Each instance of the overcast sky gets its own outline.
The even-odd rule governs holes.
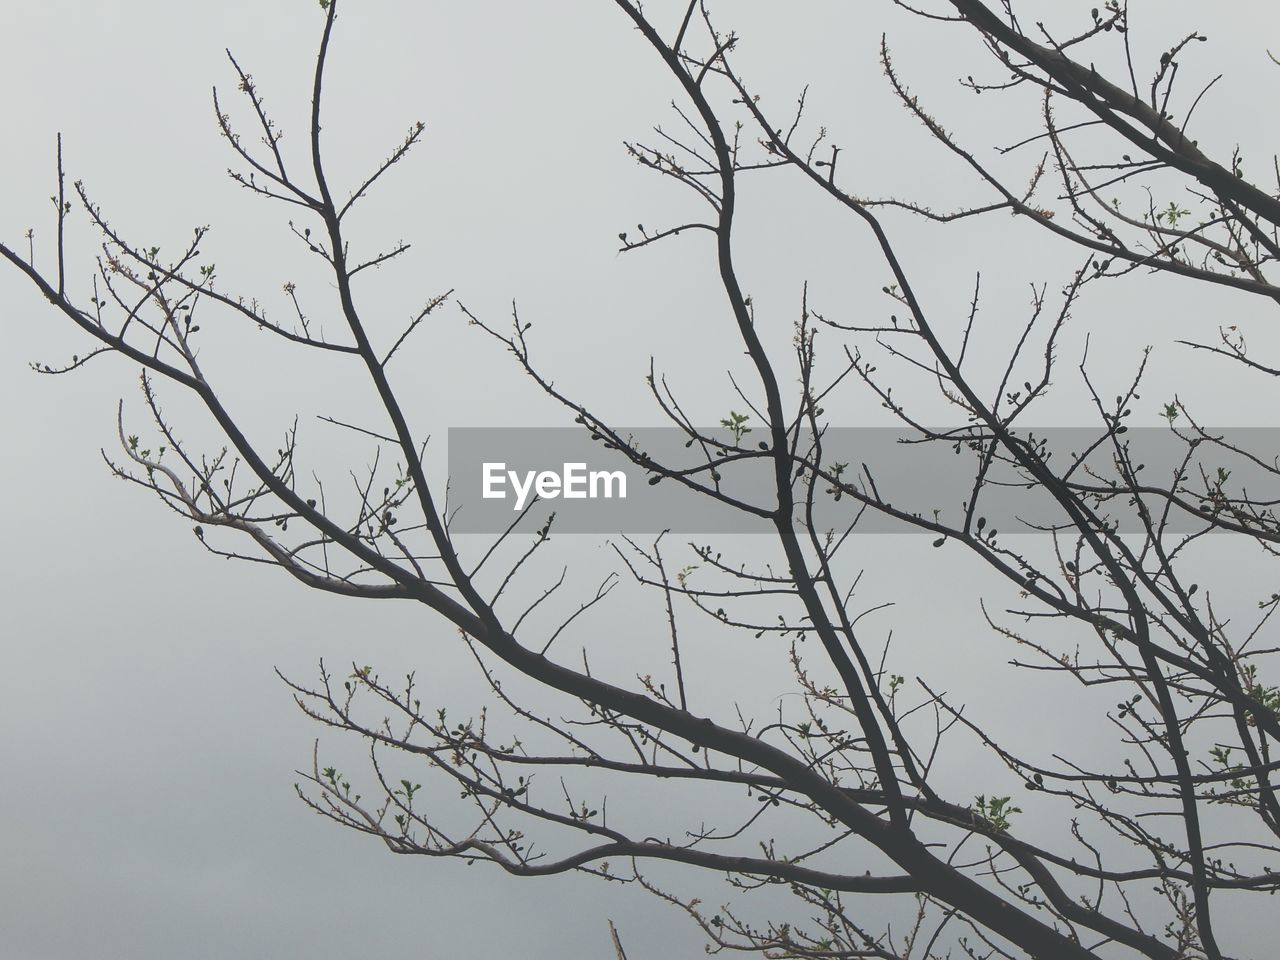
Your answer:
[[[321,732],[295,708],[273,669],[307,680],[318,661],[375,663],[391,675],[419,668],[435,691],[475,692],[475,678],[452,633],[408,606],[362,603],[307,591],[271,569],[214,559],[146,492],[111,480],[98,449],[113,447],[117,398],[140,414],[135,369],[111,357],[69,377],[39,378],[26,364],[65,359],[86,345],[12,269],[1,269],[0,302],[7,344],[0,358],[0,491],[8,508],[0,581],[5,685],[0,700],[0,954],[26,960],[96,957],[164,958],[520,955],[529,958],[611,957],[606,918],[616,920],[632,960],[701,955],[701,936],[688,922],[641,894],[573,877],[517,881],[493,869],[403,858],[308,813],[291,787]],[[366,254],[406,239],[410,254],[362,283],[368,312],[385,331],[446,290],[499,326],[515,300],[535,328],[534,351],[560,386],[621,423],[659,424],[643,383],[650,355],[694,403],[694,418],[713,423],[732,400],[724,370],[742,366],[704,241],[693,238],[619,257],[617,232],[675,222],[695,209],[692,199],[634,165],[621,145],[672,121],[673,81],[611,1],[422,3],[346,0],[334,38],[324,132],[332,177],[351,186],[421,119],[427,135],[349,227]],[[300,162],[321,13],[314,0],[202,3],[143,0],[22,3],[0,2],[3,150],[0,154],[0,238],[22,250],[33,226],[38,266],[49,266],[54,137],[61,130],[69,179],[82,179],[111,222],[143,243],[177,248],[202,223],[224,286],[284,309],[280,285],[295,280],[323,319],[324,281],[291,241],[285,211],[254,199],[224,176],[234,159],[217,134],[209,88],[235,100],[227,47],[258,84]],[[916,20],[885,0],[804,3],[722,2],[712,6],[744,38],[738,64],[769,107],[782,111],[811,83],[811,123],[829,125],[856,194],[917,196],[940,209],[987,196],[891,98],[877,59],[886,32],[899,70],[948,128],[982,151],[1036,132],[1035,101],[966,95],[954,79],[992,69],[970,32]],[[865,235],[807,191],[769,177],[744,187],[741,261],[768,341],[785,349],[806,280],[817,309],[851,318],[875,308],[886,276]],[[1280,48],[1280,15],[1264,0],[1217,5],[1145,0],[1132,4],[1140,42],[1157,52],[1196,27],[1211,36],[1189,67],[1202,82],[1229,70],[1197,117],[1201,145],[1221,157],[1236,143],[1262,166],[1272,129],[1256,122],[1280,78],[1265,49]],[[989,289],[992,344],[1019,328],[1032,281],[1058,287],[1080,255],[1000,216],[947,229],[891,220],[931,303],[962,320],[976,269]],[[453,309],[442,310],[398,382],[420,432],[440,438],[453,425],[563,426],[572,421]],[[333,469],[364,456],[348,437],[315,419],[362,401],[335,365],[303,376],[269,338],[246,330],[206,343],[206,367],[263,444],[274,444],[297,412],[314,463]],[[1258,303],[1163,278],[1146,285],[1117,285],[1089,328],[1103,376],[1124,377],[1146,344],[1212,328],[1229,313],[1263,349],[1280,341]],[[1155,423],[1156,399],[1180,392],[1213,424],[1271,425],[1275,405],[1200,374],[1184,353],[1162,347],[1153,359],[1144,422]],[[965,608],[970,586],[940,579],[943,601],[895,623],[925,638],[947,608]],[[74,219],[69,275],[85,290],[93,240],[82,216]],[[716,877],[685,876],[683,889],[710,902],[726,894]],[[779,691],[762,676],[742,678],[743,697],[758,707]],[[836,414],[842,426],[886,422],[876,403]],[[645,10],[671,34],[681,4],[649,0]],[[1079,426],[1071,391],[1043,422]]]

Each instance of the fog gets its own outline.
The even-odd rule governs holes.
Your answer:
[[[0,271],[2,467],[8,537],[2,557],[4,693],[0,700],[0,820],[0,953],[25,960],[95,957],[466,956],[613,957],[607,920],[615,921],[631,960],[702,955],[703,936],[687,918],[639,890],[577,876],[517,879],[489,866],[406,857],[311,814],[293,792],[316,743],[359,777],[365,751],[307,720],[276,673],[309,682],[318,664],[371,663],[390,676],[416,670],[439,702],[482,703],[484,685],[452,628],[406,603],[356,601],[307,590],[273,568],[214,557],[148,491],[112,479],[118,400],[130,424],[145,419],[135,368],[106,356],[67,376],[40,377],[28,366],[84,354],[88,344],[8,265]],[[384,336],[446,290],[493,326],[507,325],[513,302],[530,323],[534,357],[560,389],[629,427],[662,425],[645,382],[651,356],[699,421],[715,424],[735,400],[727,374],[746,370],[706,240],[692,235],[619,256],[617,233],[689,218],[697,200],[636,165],[622,145],[674,126],[675,83],[615,6],[605,2],[422,4],[346,0],[337,25],[325,96],[324,149],[344,197],[421,119],[425,138],[347,225],[365,257],[404,239],[410,252],[357,283],[371,327]],[[303,170],[312,66],[323,17],[315,1],[199,4],[130,0],[109,4],[4,4],[0,238],[22,251],[31,227],[37,267],[51,267],[55,138],[60,131],[69,181],[80,180],[114,226],[143,243],[178,249],[204,223],[223,287],[287,311],[282,284],[296,282],[314,323],[336,325],[326,279],[287,229],[291,211],[253,197],[225,176],[235,159],[217,133],[211,86],[249,129],[226,48],[253,78],[285,134],[285,154]],[[888,2],[774,5],[756,1],[712,6],[743,37],[738,65],[781,116],[809,83],[809,118],[847,147],[841,167],[863,196],[915,196],[942,209],[985,197],[979,184],[892,99],[877,57],[885,33],[900,71],[948,128],[985,153],[1036,131],[1035,103],[966,94],[954,81],[991,65],[973,36],[915,18]],[[1014,742],[1058,736],[1088,752],[1092,733],[1055,708],[1062,687],[1005,677],[1001,647],[982,620],[976,596],[1003,597],[999,583],[910,537],[874,535],[851,550],[861,609],[892,603],[868,622],[879,643],[892,632],[901,673],[930,669],[994,725],[1033,714],[1035,729],[1008,724]],[[1088,331],[1093,374],[1109,389],[1130,379],[1145,345],[1156,341],[1138,420],[1155,425],[1160,403],[1177,394],[1211,424],[1272,426],[1274,401],[1171,346],[1179,336],[1211,337],[1229,313],[1263,355],[1280,341],[1257,299],[1141,275],[1080,306],[1088,317],[1063,348],[1063,370],[1075,369]],[[883,314],[886,271],[865,231],[785,175],[744,186],[739,257],[768,345],[786,356],[806,283],[813,307],[844,319]],[[369,411],[369,389],[336,361],[299,366],[284,343],[231,321],[207,334],[200,360],[258,444],[273,450],[296,417],[308,466],[336,478],[369,462],[371,443],[323,420]],[[442,488],[448,427],[569,427],[574,419],[450,303],[396,367],[396,385]],[[1000,214],[940,228],[904,216],[888,219],[931,305],[961,331],[977,270],[989,295],[975,350],[998,347],[1025,321],[1031,282],[1059,288],[1082,254]],[[1212,37],[1195,62],[1205,81],[1226,70],[1196,130],[1209,153],[1267,157],[1271,128],[1256,118],[1279,74],[1264,52],[1280,21],[1271,4],[1134,3],[1142,43],[1157,51],[1196,27]],[[765,716],[788,688],[784,651],[763,641],[736,648],[710,629],[689,651],[690,687],[707,707],[737,703]],[[662,643],[662,610],[636,590],[624,590],[594,625],[593,664],[626,685]],[[601,538],[581,533],[555,544],[580,594],[618,563]],[[209,421],[176,387],[160,386],[161,402],[196,447],[218,443]],[[96,240],[82,213],[70,218],[68,285],[87,292]],[[1041,413],[1044,426],[1080,426],[1082,387],[1066,382]],[[714,904],[734,894],[719,876],[670,870],[672,888]],[[892,419],[869,397],[832,415],[841,427],[890,425]],[[1270,570],[1219,570],[1243,606],[1273,577]],[[962,746],[938,774],[961,783],[991,762]],[[928,382],[902,386],[926,419],[947,415]],[[658,816],[665,793],[619,795],[618,808]],[[683,4],[650,0],[645,12],[674,30]],[[566,637],[566,659],[587,640]]]

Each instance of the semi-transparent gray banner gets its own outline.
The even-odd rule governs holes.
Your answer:
[[[584,428],[451,428],[448,432],[450,528],[457,533],[500,533],[510,527],[533,532],[555,512],[554,530],[561,533],[654,534],[667,530],[681,534],[762,533],[772,529],[768,515],[779,507],[775,461],[760,445],[768,438],[758,429],[742,432],[743,426],[702,431],[704,442],[675,427],[618,430],[619,445]],[[801,436],[790,471],[794,516],[820,531],[853,529],[867,533],[932,532],[900,516],[913,515],[953,527],[962,525],[971,500],[987,531],[1030,533],[1066,525],[1069,517],[1059,500],[1001,448],[990,458],[988,444],[957,431],[946,439],[924,440],[912,430],[885,428],[831,428],[815,444],[812,435]],[[1255,518],[1254,525],[1276,524],[1264,504],[1280,501],[1280,428],[1206,429],[1206,437],[1187,430],[1131,428],[1110,440],[1091,428],[1019,429],[1016,435],[1036,449],[1053,475],[1070,486],[1092,512],[1124,533],[1142,533],[1145,526],[1117,458],[1116,442],[1123,443],[1125,470],[1134,469],[1150,519],[1171,534],[1206,529],[1205,514]],[[854,491],[839,491],[829,478],[812,481],[802,462],[815,465]],[[676,474],[653,483],[655,463]],[[1177,489],[1177,503],[1160,493]]]

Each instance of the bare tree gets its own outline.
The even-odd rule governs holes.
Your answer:
[[[562,579],[529,594],[516,585],[546,555],[551,518],[531,538],[512,529],[475,548],[451,532],[442,479],[427,476],[424,426],[397,398],[395,360],[426,317],[453,297],[436,293],[394,337],[374,335],[352,282],[362,272],[406,254],[405,243],[354,257],[345,217],[422,138],[421,123],[354,189],[330,183],[320,139],[324,76],[339,3],[324,1],[305,157],[289,155],[251,75],[230,59],[254,136],[244,136],[217,94],[214,108],[241,187],[287,207],[294,236],[329,269],[341,334],[314,326],[293,283],[283,288],[295,315],[280,323],[258,302],[224,291],[201,252],[202,227],[175,258],[128,239],[57,160],[55,267],[37,268],[33,239],[0,253],[96,345],[49,375],[116,353],[139,366],[150,426],[133,430],[121,411],[114,472],[157,494],[214,554],[271,563],[314,590],[423,604],[429,624],[451,624],[492,687],[487,709],[463,720],[419,698],[413,675],[392,683],[365,665],[287,683],[308,716],[368,742],[371,773],[351,776],[315,758],[298,792],[311,808],[404,854],[488,862],[527,877],[575,870],[642,887],[692,917],[713,946],[781,957],[1222,957],[1243,955],[1226,922],[1260,893],[1275,893],[1280,811],[1269,744],[1280,735],[1280,687],[1266,683],[1275,592],[1251,609],[1220,609],[1206,574],[1231,582],[1233,565],[1202,560],[1226,543],[1237,563],[1268,564],[1276,555],[1275,450],[1255,450],[1203,425],[1178,397],[1161,406],[1178,459],[1169,475],[1144,468],[1127,435],[1145,370],[1130,371],[1113,401],[1085,358],[1064,370],[1057,349],[1085,290],[1139,274],[1146,284],[1197,282],[1280,301],[1267,272],[1280,252],[1280,198],[1246,178],[1238,153],[1222,163],[1203,153],[1187,126],[1207,89],[1174,92],[1180,66],[1202,36],[1186,36],[1148,65],[1132,52],[1126,3],[1062,13],[1065,34],[975,0],[902,10],[983,40],[993,59],[963,83],[988,99],[1035,92],[1041,126],[1012,132],[998,162],[1032,158],[1018,181],[934,117],[882,49],[887,83],[938,144],[938,162],[967,166],[987,191],[940,214],[923,201],[854,196],[841,173],[841,150],[799,102],[785,117],[772,115],[733,61],[739,37],[719,29],[701,0],[668,22],[625,0],[615,5],[682,92],[672,125],[626,147],[640,165],[693,191],[704,211],[698,219],[619,234],[623,252],[662,242],[693,243],[717,278],[754,382],[734,381],[735,409],[716,431],[700,429],[655,367],[648,379],[655,405],[687,441],[688,460],[659,462],[590,402],[565,394],[533,358],[527,320],[496,321],[456,304],[593,437],[649,476],[760,520],[772,531],[768,548],[619,539],[617,569],[650,594],[669,628],[636,681],[604,679],[586,658],[586,638],[605,627],[615,575],[567,601]],[[938,678],[894,673],[888,640],[858,623],[867,609],[841,552],[873,515],[925,532],[958,572],[984,570],[1005,584],[1006,608],[981,607],[988,625],[1012,644],[1014,665],[1061,681],[1062,710],[1100,721],[1113,739],[1081,756],[1074,744],[1048,743],[1029,756],[949,697]],[[200,362],[201,324],[222,311],[310,353],[332,353],[374,389],[383,422],[355,427],[385,450],[340,492],[305,468],[292,432],[274,453],[255,445]],[[882,258],[864,281],[883,286],[888,318],[842,320],[802,302],[789,355],[770,350],[734,254],[738,192],[757,177],[793,178],[869,230]],[[996,365],[969,352],[981,326],[979,283],[958,333],[935,314],[883,217],[901,210],[941,223],[1010,212],[1080,248],[1080,265],[1055,292],[1040,286]],[[963,505],[907,503],[877,482],[878,464],[834,461],[826,412],[860,389],[896,416],[919,448],[951,450],[967,477]],[[790,667],[789,696],[770,717],[704,712],[681,653],[720,630],[772,639]],[[1092,435],[1086,447],[1053,457],[1027,416],[1063,377],[1085,386]],[[655,880],[663,862],[702,868],[747,891],[782,887],[796,906],[710,909]],[[1003,766],[1021,793],[964,794],[938,767],[976,744]],[[1280,370],[1251,354],[1240,331],[1227,324],[1188,348],[1265,388]],[[201,453],[162,409],[161,390],[186,390],[212,415],[226,447]],[[666,793],[662,837],[609,812],[605,797],[640,781]],[[77,204],[102,237],[102,253],[87,285],[66,263],[64,239]],[[1046,518],[999,532],[986,514],[1015,489]],[[767,498],[741,500],[724,481],[735,471],[764,468],[771,479]],[[928,427],[913,376],[953,410],[961,427]],[[1038,838],[1017,829],[1037,809],[1060,819],[1062,836]],[[1094,65],[1118,62],[1117,83]]]

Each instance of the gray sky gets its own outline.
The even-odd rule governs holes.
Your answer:
[[[8,548],[0,556],[6,690],[0,698],[0,823],[0,951],[14,958],[351,956],[410,949],[423,958],[516,954],[533,958],[611,956],[605,918],[616,919],[632,959],[702,955],[695,928],[642,894],[571,877],[516,881],[494,869],[406,859],[308,814],[291,789],[319,730],[297,711],[272,668],[309,680],[317,660],[374,662],[391,675],[418,667],[436,691],[473,695],[476,681],[451,632],[404,605],[364,604],[309,592],[271,570],[219,560],[200,551],[187,524],[109,476],[98,449],[113,447],[116,398],[140,413],[135,371],[111,357],[67,378],[38,378],[26,366],[84,350],[79,339],[12,270],[0,270],[0,309],[8,340],[0,364]],[[375,328],[386,331],[449,287],[477,314],[502,326],[514,297],[535,328],[534,350],[558,384],[621,423],[659,423],[642,381],[651,354],[709,422],[733,400],[723,370],[742,367],[704,243],[694,238],[618,257],[618,231],[676,222],[694,203],[626,158],[622,139],[652,140],[652,124],[672,125],[673,82],[611,2],[420,4],[346,0],[330,64],[325,132],[331,175],[349,185],[388,153],[413,120],[427,123],[425,142],[389,179],[349,228],[368,253],[404,238],[414,249],[360,286]],[[34,225],[38,260],[48,265],[54,135],[62,130],[69,180],[82,178],[113,224],[143,242],[175,247],[205,222],[224,287],[284,308],[281,283],[294,280],[323,319],[323,279],[289,240],[286,211],[250,197],[223,175],[233,158],[216,133],[209,86],[235,101],[227,47],[257,82],[301,167],[314,49],[322,19],[315,0],[210,2],[0,3],[4,147],[0,160],[0,237],[13,246]],[[1036,131],[1034,104],[965,95],[953,79],[992,68],[971,35],[919,22],[880,0],[874,3],[718,4],[744,41],[738,65],[779,114],[811,82],[811,123],[827,123],[860,195],[915,195],[941,208],[986,195],[891,99],[876,56],[886,31],[900,71],[948,128],[982,151]],[[863,232],[784,176],[747,185],[740,259],[771,343],[785,347],[806,279],[814,306],[832,316],[882,310],[883,269]],[[1253,0],[1207,9],[1191,2],[1134,3],[1142,41],[1156,51],[1196,27],[1212,37],[1194,63],[1204,80],[1230,68],[1197,120],[1202,145],[1223,156],[1235,142],[1262,166],[1270,130],[1247,124],[1279,78],[1264,49],[1280,44],[1273,4]],[[989,285],[992,344],[1017,326],[1032,280],[1057,287],[1080,256],[1000,217],[943,229],[890,218],[934,306],[962,322],[975,268]],[[419,432],[442,438],[448,425],[564,425],[568,419],[452,308],[441,312],[399,376]],[[362,460],[364,449],[314,418],[366,402],[332,370],[305,381],[268,337],[232,329],[206,344],[206,367],[269,446],[299,412],[308,455],[324,469]],[[1123,381],[1145,343],[1212,329],[1228,311],[1261,350],[1280,341],[1256,302],[1162,280],[1118,286],[1088,325],[1103,376]],[[1267,426],[1276,408],[1220,379],[1189,377],[1188,357],[1165,346],[1154,357],[1144,421],[1176,390],[1210,422]],[[947,584],[938,607],[894,614],[912,652],[961,668],[968,655],[926,646],[947,609],[965,609],[979,632],[969,584]],[[80,216],[71,243],[71,277],[84,280],[93,240]],[[683,875],[683,889],[710,902],[725,895],[716,878]],[[768,707],[772,679],[744,677],[744,699]],[[1067,390],[1043,421],[1072,424],[1078,396]],[[843,425],[884,422],[876,403],[848,407]],[[906,562],[913,548],[878,542],[875,563]],[[650,1],[645,9],[673,27],[676,4]],[[909,599],[887,571],[876,586],[890,599]],[[161,394],[174,412],[190,412],[172,389]],[[713,655],[702,681],[714,695]],[[596,544],[564,547],[589,558]]]

